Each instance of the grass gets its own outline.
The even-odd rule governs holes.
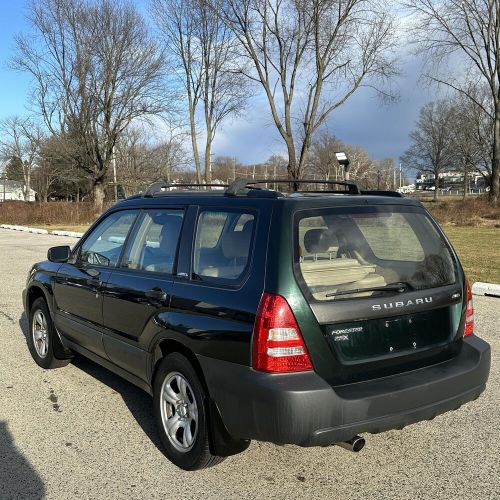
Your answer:
[[[466,273],[472,283],[478,281],[493,283],[500,283],[500,229],[495,227],[468,227],[444,226],[443,229],[450,240],[458,255]]]

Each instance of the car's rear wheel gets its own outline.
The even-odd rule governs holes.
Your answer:
[[[27,339],[28,347],[33,358],[38,365],[46,369],[51,369],[65,366],[71,361],[68,359],[58,359],[55,354],[56,350],[60,343],[54,328],[47,304],[43,298],[37,298],[34,302],[30,310],[29,325],[29,334]]]
[[[194,369],[188,359],[179,353],[172,353],[162,360],[158,370],[154,385],[154,411],[160,436],[167,458],[180,468],[187,470],[197,470],[216,465],[225,459],[210,452],[210,430],[207,418],[207,398],[203,387]]]

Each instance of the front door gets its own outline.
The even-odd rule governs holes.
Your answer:
[[[70,341],[102,357],[106,357],[102,341],[102,290],[118,261],[128,234],[138,214],[137,210],[126,210],[112,213],[98,224],[75,249],[74,254],[68,263],[62,265],[56,277],[54,287],[55,317],[55,324],[61,334]]]

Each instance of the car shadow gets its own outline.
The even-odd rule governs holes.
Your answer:
[[[45,496],[46,490],[43,482],[41,478],[28,461],[16,447],[5,421],[0,421],[0,498],[40,499]]]
[[[82,356],[78,355],[72,361],[73,365],[120,394],[125,404],[132,415],[148,437],[157,448],[162,451],[161,443],[157,431],[153,415],[153,408],[151,396],[141,389],[115,374],[90,360]]]
[[[119,394],[132,415],[148,437],[157,448],[162,451],[161,443],[157,432],[153,414],[153,407],[151,397],[144,391],[103,367],[92,361],[84,357],[77,354],[72,361],[72,365],[76,368],[86,373]],[[27,315],[23,312],[19,320],[19,325],[26,340],[29,334]]]

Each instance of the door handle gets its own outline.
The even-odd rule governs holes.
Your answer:
[[[154,288],[145,292],[146,297],[159,301],[164,302],[166,301],[168,296],[167,293],[162,290],[158,288]]]
[[[85,270],[85,271],[90,277],[86,280],[88,285],[101,286],[101,282],[99,279],[100,274],[102,274],[98,270],[91,268]]]

